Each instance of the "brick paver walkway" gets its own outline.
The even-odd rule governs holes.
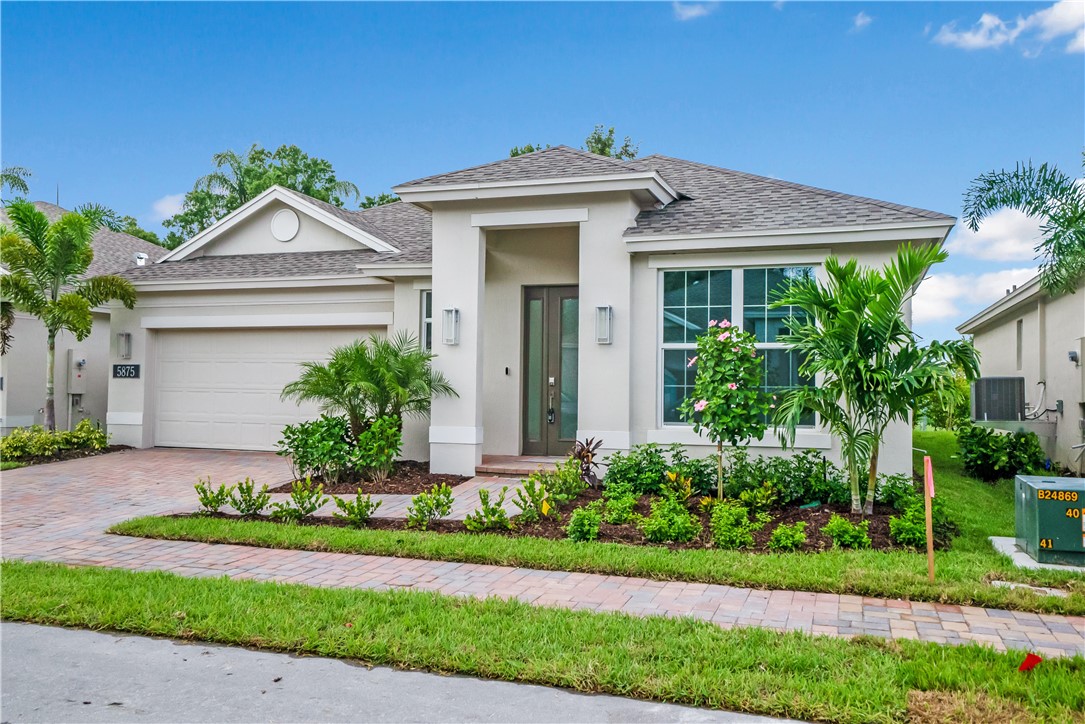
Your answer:
[[[1085,617],[1070,617],[830,594],[754,590],[716,585],[653,581],[644,579],[371,556],[262,549],[240,546],[152,540],[105,535],[105,527],[131,517],[192,507],[196,477],[211,474],[216,481],[230,482],[247,476],[274,485],[290,477],[285,463],[273,454],[159,449],[120,453],[4,472],[0,477],[0,539],[3,557],[147,570],[167,570],[190,576],[215,576],[377,589],[405,587],[457,595],[514,597],[531,603],[600,611],[621,611],[637,615],[691,616],[724,626],[753,626],[843,636],[863,634],[947,643],[983,642],[998,648],[1030,649],[1048,657],[1085,652]]]

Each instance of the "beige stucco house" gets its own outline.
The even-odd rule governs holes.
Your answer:
[[[111,361],[140,367],[110,381],[108,424],[115,441],[142,447],[154,445],[273,449],[282,425],[317,413],[278,399],[282,386],[296,376],[300,361],[326,358],[331,347],[368,334],[415,333],[437,354],[435,366],[449,378],[460,396],[435,400],[430,421],[415,421],[406,431],[405,457],[430,460],[433,471],[472,474],[484,455],[562,455],[576,438],[599,437],[609,452],[647,441],[710,447],[677,417],[676,407],[692,385],[694,370],[686,367],[697,336],[711,319],[729,319],[758,333],[764,353],[766,386],[775,390],[812,382],[799,377],[796,358],[777,340],[786,311],[767,308],[773,290],[795,274],[819,274],[824,258],[834,254],[881,266],[902,242],[941,243],[955,221],[947,215],[660,156],[621,162],[563,146],[398,185],[399,203],[349,212],[281,188],[272,188],[152,265],[126,273],[141,293],[136,309],[113,311]],[[911,469],[910,428],[899,424],[888,435],[883,469],[900,472]],[[813,417],[799,435],[798,445],[838,457],[838,445]],[[772,434],[752,445],[767,453],[782,452]]]
[[[1019,377],[1024,378],[1026,426],[1039,434],[1053,460],[1082,473],[1082,455],[1071,447],[1085,443],[1085,368],[1081,365],[1085,354],[1085,279],[1079,280],[1076,292],[1053,297],[1042,289],[1040,278],[1036,277],[1020,287],[1007,291],[1006,295],[959,326],[956,331],[971,335],[975,346],[981,355],[981,374],[985,377]]]
[[[93,309],[93,332],[85,339],[78,342],[69,332],[61,332],[56,341],[55,392],[56,426],[63,430],[86,418],[105,424],[109,373],[109,309]],[[34,317],[17,312],[12,330],[13,343],[8,353],[0,356],[0,434],[5,434],[13,428],[43,423],[45,396],[47,336],[44,325]],[[92,241],[94,258],[86,273],[87,277],[119,273],[137,266],[137,253],[148,264],[166,255],[166,249],[130,235],[101,228],[95,234]],[[33,204],[53,222],[68,211],[54,204],[39,201]],[[0,225],[10,225],[6,212],[0,207]]]

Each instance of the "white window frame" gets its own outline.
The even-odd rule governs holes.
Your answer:
[[[419,318],[420,322],[419,331],[419,338],[421,349],[428,351],[432,351],[432,332],[433,328],[432,303],[432,290],[421,290],[419,298],[420,303],[419,310]],[[429,300],[430,314],[426,315],[427,300]]]
[[[656,352],[657,360],[656,389],[656,425],[659,430],[692,430],[692,425],[686,422],[664,422],[664,392],[664,351],[669,350],[684,350],[695,354],[696,343],[663,342],[664,314],[664,274],[668,272],[711,271],[730,271],[732,292],[731,303],[731,323],[742,328],[744,321],[744,271],[752,269],[811,267],[815,279],[822,279],[822,264],[804,260],[761,260],[745,264],[735,263],[723,263],[692,266],[660,266],[657,271],[657,326]],[[800,431],[819,431],[823,429],[819,417],[815,414],[814,424],[797,426]],[[757,349],[788,349],[788,345],[778,342],[756,343]],[[815,385],[820,384],[820,379],[815,377]]]

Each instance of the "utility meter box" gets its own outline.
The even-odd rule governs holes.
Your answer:
[[[85,352],[79,349],[69,349],[67,355],[67,368],[68,372],[67,381],[67,394],[72,395],[78,394],[81,395],[86,393],[87,362]]]
[[[1016,502],[1015,509],[1017,546],[1039,562],[1085,566],[1085,479],[1064,477],[1017,475],[1015,483]]]

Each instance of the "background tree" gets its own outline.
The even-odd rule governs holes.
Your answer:
[[[510,150],[509,157],[515,157],[538,151],[544,150],[551,147],[550,143],[545,145],[540,144],[526,144],[523,146],[514,147]]]
[[[998,209],[1011,208],[1042,220],[1041,239],[1036,248],[1041,264],[1042,285],[1051,293],[1072,292],[1085,274],[1085,183],[1045,163],[1037,168],[1029,162],[1017,164],[1013,171],[993,171],[982,175],[973,181],[966,193],[964,204],[964,220],[973,232],[977,231],[983,219]],[[1082,153],[1084,169],[1085,152]]]
[[[801,308],[803,317],[790,317],[785,324],[792,332],[779,338],[799,353],[801,375],[818,381],[817,386],[796,388],[785,393],[774,417],[786,445],[792,445],[802,413],[816,412],[840,440],[852,494],[852,513],[872,513],[880,450],[887,426],[895,420],[908,421],[919,399],[928,395],[947,396],[952,394],[955,369],[963,370],[968,380],[978,378],[978,357],[969,341],[934,342],[923,348],[904,319],[903,308],[931,265],[946,260],[947,253],[934,245],[901,245],[895,258],[882,269],[862,269],[854,259],[844,263],[831,256],[825,261],[826,282],[812,278],[793,280],[772,305],[776,308],[787,305]],[[860,469],[867,469],[867,493],[864,505],[860,488]]]
[[[12,226],[0,235],[0,258],[10,273],[0,276],[0,296],[11,301],[15,308],[38,317],[47,330],[45,425],[47,429],[55,429],[54,371],[56,335],[62,331],[71,332],[77,340],[83,340],[91,333],[93,322],[92,309],[113,300],[119,300],[129,309],[134,306],[136,295],[134,287],[125,279],[111,275],[83,278],[93,258],[91,243],[97,222],[78,213],[68,213],[53,223],[30,202],[16,201],[6,207]]]
[[[359,199],[360,195],[355,184],[337,178],[332,164],[327,160],[310,156],[295,145],[282,145],[274,151],[268,151],[255,143],[247,152],[240,154],[228,149],[211,157],[216,170],[197,180],[192,190],[185,195],[181,212],[163,222],[164,226],[175,231],[178,237],[187,239],[205,229],[226,215],[254,198],[273,185],[280,185],[343,208],[349,198]]]
[[[608,128],[601,124],[597,124],[585,140],[583,149],[593,153],[623,160],[630,160],[636,158],[639,152],[639,144],[635,144],[627,135],[619,146],[616,138],[614,126]],[[551,148],[551,144],[527,144],[511,148],[509,156],[514,157]]]
[[[3,167],[0,173],[0,191],[6,188],[13,193],[24,197],[29,194],[29,188],[26,181],[32,174],[30,170],[22,167],[14,166]]]
[[[359,208],[366,209],[389,204],[394,203],[400,200],[398,196],[392,193],[382,192],[375,196],[365,196],[359,205]]]

